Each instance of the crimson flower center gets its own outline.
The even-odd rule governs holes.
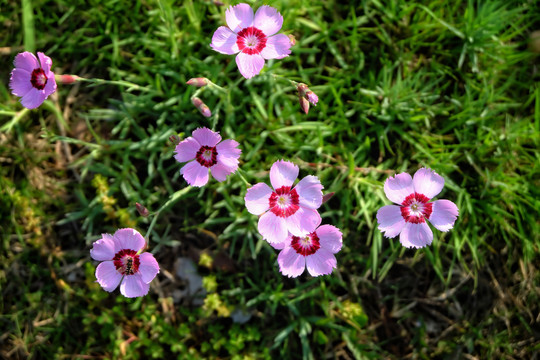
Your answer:
[[[258,54],[266,47],[267,38],[265,34],[260,30],[254,27],[248,27],[241,30],[237,35],[237,40],[236,42],[238,46],[240,51],[249,55]]]
[[[270,195],[269,202],[270,211],[272,211],[276,216],[284,218],[288,217],[292,215],[298,211],[299,207],[299,197],[296,190],[294,189],[291,190],[289,186],[283,186],[277,189]]]
[[[302,256],[306,256],[314,254],[320,247],[319,239],[316,233],[314,231],[308,235],[302,237],[292,236],[292,240],[291,245],[296,252]]]
[[[140,262],[139,256],[135,250],[129,249],[123,249],[116,253],[113,259],[113,262],[118,272],[123,275],[132,275],[137,273],[139,268]]]
[[[39,90],[40,90],[44,89],[45,85],[46,85],[48,80],[43,69],[41,68],[37,68],[32,71],[31,78],[31,83],[33,87]]]
[[[428,202],[430,199],[424,195],[414,192],[416,193],[411,194],[405,198],[400,207],[402,216],[406,222],[417,224],[425,222],[425,219],[429,219],[432,212],[432,208],[433,204]]]
[[[196,159],[199,164],[208,168],[209,168],[217,163],[217,157],[218,153],[216,149],[216,147],[202,146],[199,150],[196,155]]]

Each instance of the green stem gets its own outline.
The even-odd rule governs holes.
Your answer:
[[[129,91],[133,90],[137,90],[145,92],[150,92],[151,90],[147,88],[127,81],[121,80],[108,80],[96,78],[81,78],[79,77],[78,81],[87,82],[96,85],[102,85],[106,84],[113,85],[117,85],[124,86],[128,88],[127,90]]]
[[[176,192],[170,196],[168,201],[163,204],[160,209],[155,212],[154,217],[147,231],[145,238],[148,240],[152,230],[158,219],[160,214],[170,206],[174,204],[177,201],[184,195],[188,193],[191,188],[191,186],[187,186],[187,187]]]
[[[237,170],[237,173],[244,182],[245,183],[247,188],[251,187],[252,186],[246,179],[242,173],[243,173],[243,169],[242,171],[239,167]]]

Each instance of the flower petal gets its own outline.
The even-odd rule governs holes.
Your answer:
[[[244,198],[246,207],[248,211],[252,214],[257,215],[261,215],[269,209],[269,199],[273,190],[265,183],[258,183],[248,189]]]
[[[258,7],[254,17],[253,26],[262,31],[266,36],[270,36],[276,33],[281,29],[283,22],[283,17],[275,8],[265,5]]]
[[[277,260],[279,265],[280,271],[284,276],[293,277],[297,277],[303,273],[305,269],[305,263],[306,265],[305,257],[299,254],[290,246],[286,246],[279,254]]]
[[[52,61],[50,57],[47,56],[41,52],[38,52],[38,57],[42,68],[46,74],[50,72],[51,70],[52,65]]]
[[[270,180],[272,185],[274,189],[278,189],[284,186],[291,187],[294,182],[298,176],[299,170],[298,166],[288,161],[281,160],[276,162],[271,166],[270,173]]]
[[[160,269],[159,265],[154,257],[151,253],[145,252],[141,254],[140,253],[139,258],[140,261],[139,270],[143,283],[150,283],[155,277],[159,273]]]
[[[186,181],[189,185],[199,187],[203,186],[207,184],[209,175],[208,174],[208,168],[201,165],[196,161],[191,161],[182,167],[180,171]]]
[[[400,207],[395,205],[387,205],[379,209],[376,216],[379,224],[378,229],[383,233],[385,237],[392,238],[398,235],[402,230],[405,225],[405,221],[401,213]]]
[[[241,149],[238,148],[239,144],[234,140],[229,139],[221,142],[216,146],[217,154],[218,152],[217,159],[218,163],[221,163],[226,166],[230,168],[234,168],[234,172],[238,166],[239,161],[238,160],[241,154]]]
[[[43,90],[38,90],[34,88],[33,88],[25,94],[20,100],[21,104],[28,109],[33,109],[38,107],[44,102],[47,97],[47,96]]]
[[[220,136],[219,132],[215,132],[205,127],[201,128],[199,128],[192,132],[192,136],[198,141],[201,146],[206,146],[213,147],[217,145],[221,140],[221,136]]]
[[[413,181],[414,189],[416,193],[422,194],[431,199],[440,193],[444,185],[444,179],[434,171],[430,169],[421,168],[414,174]]]
[[[218,181],[221,182],[225,181],[227,176],[235,172],[238,166],[234,167],[228,167],[218,162],[218,163],[214,165],[210,168],[212,176]]]
[[[99,261],[112,260],[114,257],[116,252],[115,249],[115,245],[113,240],[113,236],[109,234],[102,234],[102,238],[94,242],[91,251],[90,249],[90,254],[93,259]]]
[[[113,240],[115,245],[115,254],[121,250],[125,249],[129,249],[133,250],[137,252],[143,248],[146,244],[144,237],[137,231],[131,228],[118,229],[113,236]]]
[[[35,55],[29,52],[22,52],[24,53],[20,53],[15,57],[14,62],[14,66],[17,68],[23,69],[30,73],[31,74],[33,70],[40,67],[39,63]]]
[[[265,59],[281,59],[288,56],[291,52],[290,49],[292,45],[290,41],[289,37],[283,34],[278,34],[268,38],[266,44],[265,48],[261,52],[261,56]]]
[[[16,68],[12,70],[9,86],[12,91],[12,94],[21,97],[27,94],[30,90],[34,89],[34,88],[31,82],[31,73],[21,68]]]
[[[301,206],[311,209],[317,209],[321,206],[323,197],[322,190],[324,187],[321,185],[320,180],[315,176],[309,175],[300,180],[299,182],[295,187],[296,190],[299,196],[299,202]]]
[[[104,261],[98,265],[96,269],[96,273],[95,273],[97,281],[104,290],[110,292],[116,289],[122,278],[122,276],[116,269],[114,265],[113,261]]]
[[[454,202],[448,200],[442,199],[433,202],[432,211],[429,220],[437,229],[444,232],[448,231],[453,228],[454,223],[457,218],[459,214],[459,210]]]
[[[188,137],[178,144],[175,149],[175,153],[174,158],[179,162],[186,162],[195,159],[197,152],[201,149],[201,144],[193,137]]]
[[[332,253],[336,253],[340,251],[342,247],[342,234],[339,228],[335,227],[336,226],[326,224],[319,227],[315,232],[319,239],[320,247],[331,252]]]
[[[400,234],[400,241],[402,245],[408,248],[414,247],[415,248],[421,248],[431,244],[433,238],[433,234],[427,223],[423,222],[424,223],[406,223],[402,230]]]
[[[402,204],[406,197],[413,193],[414,193],[414,189],[411,176],[407,173],[401,173],[394,176],[396,177],[391,177],[386,180],[384,186],[384,191],[388,199],[397,204]]]
[[[45,99],[49,96],[56,91],[57,87],[56,80],[55,82],[55,77],[54,73],[50,72],[46,75],[47,77],[47,82],[44,89],[43,90],[46,96]]]
[[[240,72],[246,79],[249,79],[260,73],[264,65],[265,61],[263,57],[259,54],[255,54],[251,55],[241,52],[236,57],[236,62]]]
[[[228,26],[233,32],[237,33],[243,29],[252,26],[253,22],[254,14],[252,9],[249,5],[244,3],[241,3],[234,6],[229,7],[226,11],[226,22]]]
[[[237,44],[237,35],[228,28],[224,26],[220,26],[213,34],[212,41],[210,45],[212,49],[223,54],[233,55],[240,51]]]
[[[333,269],[337,267],[337,261],[333,253],[325,249],[319,248],[314,254],[306,256],[306,266],[309,273],[313,276],[327,275],[332,273]]]
[[[258,229],[263,238],[271,244],[281,243],[281,242],[285,241],[288,235],[287,227],[284,219],[276,216],[275,214],[269,211],[262,215],[259,219],[258,225]]]
[[[321,218],[318,212],[315,210],[300,207],[293,215],[291,215],[284,219],[287,225],[287,230],[292,234],[296,236],[301,236],[305,235],[314,231],[321,222]]]
[[[130,298],[143,296],[147,294],[149,290],[149,284],[144,282],[140,274],[136,274],[130,275],[125,276],[120,286],[120,291],[123,296]]]

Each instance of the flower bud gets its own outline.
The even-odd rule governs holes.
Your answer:
[[[180,138],[176,135],[171,135],[169,138],[169,140],[172,144],[176,146],[177,145],[180,143]]]
[[[301,83],[297,85],[297,89],[299,96],[304,97],[306,96],[307,91],[310,91],[307,85],[303,83]]]
[[[304,97],[299,97],[300,105],[302,110],[307,114],[308,114],[309,110],[309,101]]]
[[[139,203],[137,201],[136,205],[135,203],[136,209],[141,216],[146,218],[147,217],[149,216],[149,212],[148,209]]]
[[[198,97],[194,97],[191,99],[194,106],[200,111],[202,115],[206,117],[210,117],[212,115],[210,110],[208,106],[199,98]]]
[[[55,79],[57,83],[66,84],[71,84],[76,82],[79,81],[80,77],[75,75],[55,75]]]
[[[207,78],[201,77],[197,77],[199,78],[192,78],[187,81],[186,84],[191,85],[197,87],[202,87],[207,85],[209,81]]]
[[[335,193],[333,192],[329,192],[331,193],[328,193],[324,195],[323,196],[322,202],[323,204],[330,200],[334,195]]]
[[[294,46],[296,43],[296,39],[294,35],[291,34],[289,35],[288,36],[291,46]]]

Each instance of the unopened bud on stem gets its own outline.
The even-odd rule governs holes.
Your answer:
[[[139,203],[137,202],[135,205],[138,212],[141,216],[146,218],[147,217],[149,216],[149,212],[148,209]]]
[[[330,200],[334,195],[335,193],[333,192],[329,192],[331,193],[328,193],[324,195],[323,196],[322,202],[323,204]]]
[[[197,77],[199,78],[192,78],[187,81],[186,84],[191,85],[197,87],[202,87],[208,85],[209,81],[207,78],[201,77]]]
[[[169,140],[172,144],[176,146],[177,145],[180,143],[180,138],[176,135],[171,135],[169,138]]]
[[[209,117],[212,115],[210,110],[208,106],[199,98],[198,97],[194,97],[191,99],[194,106],[201,112],[203,116],[208,117]]]
[[[55,79],[57,83],[64,84],[71,84],[76,82],[80,80],[81,79],[79,76],[73,75],[55,75]]]

